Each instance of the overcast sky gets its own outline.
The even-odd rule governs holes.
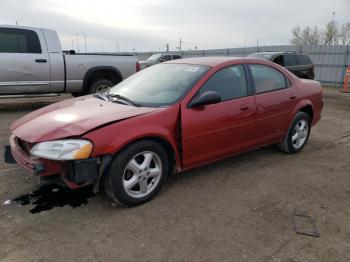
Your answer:
[[[335,20],[339,23],[350,22],[350,0],[221,0],[101,0],[95,1],[80,0],[0,0],[0,24],[13,24],[17,21],[19,25],[42,27],[53,29],[58,32],[64,49],[77,49],[77,33],[80,51],[85,51],[83,33],[87,36],[87,51],[115,51],[117,41],[121,51],[130,51],[134,48],[138,51],[163,50],[168,42],[171,49],[176,50],[180,36],[183,40],[183,50],[194,49],[196,45],[200,49],[213,48],[240,47],[256,45],[257,38],[260,45],[283,44],[289,43],[291,36],[290,30],[295,26],[316,25],[322,27],[332,19],[332,12],[335,12]]]

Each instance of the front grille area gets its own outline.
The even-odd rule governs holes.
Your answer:
[[[28,154],[30,154],[30,148],[31,150],[30,143],[27,142],[19,138],[15,138],[17,139],[17,142],[19,146],[22,150]]]

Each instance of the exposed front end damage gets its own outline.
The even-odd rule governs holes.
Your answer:
[[[94,184],[94,191],[97,192],[99,188],[100,180],[103,174],[107,169],[113,157],[112,155],[105,155],[98,157],[94,157],[80,160],[62,161],[51,160],[34,157],[30,155],[30,149],[33,145],[13,135],[10,137],[10,146],[5,147],[4,157],[7,164],[17,164],[23,168],[28,173],[37,176],[40,182],[47,183],[57,183],[62,184],[62,182],[70,188],[72,189],[76,189],[87,185]]]

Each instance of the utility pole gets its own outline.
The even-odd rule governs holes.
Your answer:
[[[116,46],[116,53],[120,52],[119,51],[119,45],[118,41],[114,42],[116,43],[115,48]]]
[[[257,39],[257,52],[259,52],[259,39]]]
[[[16,27],[18,25],[18,21],[16,21]]]
[[[180,37],[179,47],[179,51],[181,55],[182,47],[182,39]]]
[[[76,33],[77,47],[77,52],[79,53],[80,52],[79,43],[79,35],[80,34]]]
[[[72,50],[75,50],[74,45],[74,40],[72,38]]]
[[[332,35],[334,35],[335,30],[334,20],[335,16],[335,12],[333,10],[332,15],[332,22],[331,20],[332,26]],[[332,44],[335,37],[335,35],[334,38],[332,37],[333,38],[331,43]]]
[[[84,37],[85,53],[87,53],[87,37],[85,33],[84,32],[82,33]]]

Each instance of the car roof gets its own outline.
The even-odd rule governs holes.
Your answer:
[[[196,57],[192,58],[186,58],[168,61],[166,63],[186,64],[191,64],[207,66],[211,66],[211,67],[228,62],[233,61],[242,62],[246,59],[243,57]]]

